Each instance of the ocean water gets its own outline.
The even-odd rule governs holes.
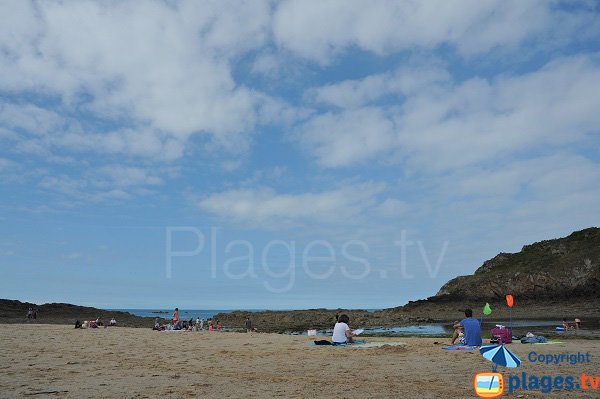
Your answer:
[[[179,309],[180,319],[185,320],[191,318],[202,318],[206,320],[212,318],[219,313],[228,313],[239,310],[209,309]],[[175,309],[107,309],[110,310],[128,312],[134,315],[142,317],[160,317],[170,319]],[[267,309],[239,309],[240,311],[255,312],[264,311]],[[373,312],[381,309],[368,309],[366,311]]]
[[[443,325],[437,324],[428,324],[426,325],[417,325],[393,327],[364,327],[364,335],[382,335],[405,336],[438,336],[448,334]],[[333,332],[333,329],[327,329],[323,330],[317,330],[317,336],[331,336]],[[307,331],[292,333],[292,335],[307,335]]]
[[[179,309],[180,319],[184,320],[200,318],[207,320],[208,319],[212,319],[217,313],[229,313],[234,310],[204,309]],[[111,310],[127,312],[140,317],[160,317],[166,319],[170,319],[175,309],[111,309]]]

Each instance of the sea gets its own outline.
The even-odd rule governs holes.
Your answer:
[[[179,309],[180,319],[185,320],[190,318],[197,319],[195,318],[212,319],[217,313],[230,313],[235,311],[254,312],[266,311],[268,309],[238,309],[234,310],[230,309]],[[107,309],[109,310],[127,312],[140,317],[155,317],[170,318],[174,310],[175,309]],[[370,312],[374,312],[381,309],[366,309]],[[293,310],[291,309],[286,309],[282,311]]]
[[[184,320],[191,318],[195,319],[199,318],[207,320],[212,318],[219,313],[229,313],[235,310],[213,309],[179,309],[179,314],[181,319]],[[174,309],[110,309],[110,310],[126,312],[142,317],[158,317],[170,319]],[[261,310],[259,309],[254,309],[250,310],[243,310],[245,311],[256,312]]]

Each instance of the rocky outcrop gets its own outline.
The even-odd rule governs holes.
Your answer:
[[[502,253],[487,261],[470,276],[460,276],[449,281],[437,292],[436,297],[495,300],[503,297],[508,293],[524,298],[535,299],[569,297],[597,297],[600,290],[600,228],[589,228],[574,233],[564,238],[544,241],[524,246],[519,253]]]
[[[28,309],[32,308],[37,310],[37,316],[35,320],[28,321],[33,323],[54,324],[74,324],[76,320],[94,320],[99,318],[106,323],[113,317],[117,320],[118,326],[135,327],[153,327],[153,318],[135,316],[127,312],[113,311],[62,303],[53,303],[38,305],[31,303],[14,300],[0,299],[0,323],[23,323],[28,322],[26,316]]]

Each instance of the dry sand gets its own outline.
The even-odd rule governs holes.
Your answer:
[[[491,364],[475,351],[445,351],[430,338],[367,338],[371,342],[403,342],[407,345],[366,348],[354,347],[310,347],[308,337],[264,334],[190,332],[160,333],[145,329],[117,328],[86,330],[76,330],[68,326],[46,325],[0,325],[0,351],[2,358],[0,369],[0,397],[123,398],[179,398],[183,397],[244,398],[468,398],[475,397],[471,383],[474,373],[491,370]],[[579,375],[583,372],[600,376],[600,340],[568,340],[562,345],[524,345],[516,342],[508,347],[523,360],[522,368],[505,370],[505,376],[525,373],[539,375]],[[591,364],[550,366],[527,362],[527,354],[533,350],[539,353],[591,352]],[[598,391],[553,392],[552,397],[599,397]],[[549,396],[533,391],[517,391],[503,397],[541,398]]]

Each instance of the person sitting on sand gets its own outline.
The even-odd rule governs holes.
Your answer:
[[[110,326],[116,326],[117,322],[115,318],[113,317],[110,321]]]
[[[567,319],[563,318],[563,326],[565,330],[569,330],[573,328],[566,320]]]
[[[453,325],[454,331],[453,336],[451,341],[451,345],[454,345],[456,341],[459,337],[461,330],[464,331],[464,344],[468,346],[481,346],[482,342],[481,333],[481,329],[480,324],[478,320],[472,317],[472,310],[468,308],[464,310],[466,318],[459,322]]]
[[[210,332],[214,331],[214,326],[212,321],[209,321],[208,324],[208,331],[212,331]]]
[[[349,317],[345,314],[339,315],[339,317],[334,327],[332,339],[333,344],[340,344],[353,342],[353,335],[352,330],[348,327]]]
[[[579,318],[575,318],[575,325],[576,329],[580,329],[581,325],[581,320]]]
[[[217,323],[216,325],[217,331],[220,331],[221,332],[223,328],[222,323],[218,320],[217,319]]]
[[[175,308],[175,310],[172,316],[172,324],[175,325],[179,322],[179,312],[178,308]]]
[[[78,329],[84,328],[82,326],[82,323],[78,320],[76,320],[75,325],[76,326],[73,328]]]

